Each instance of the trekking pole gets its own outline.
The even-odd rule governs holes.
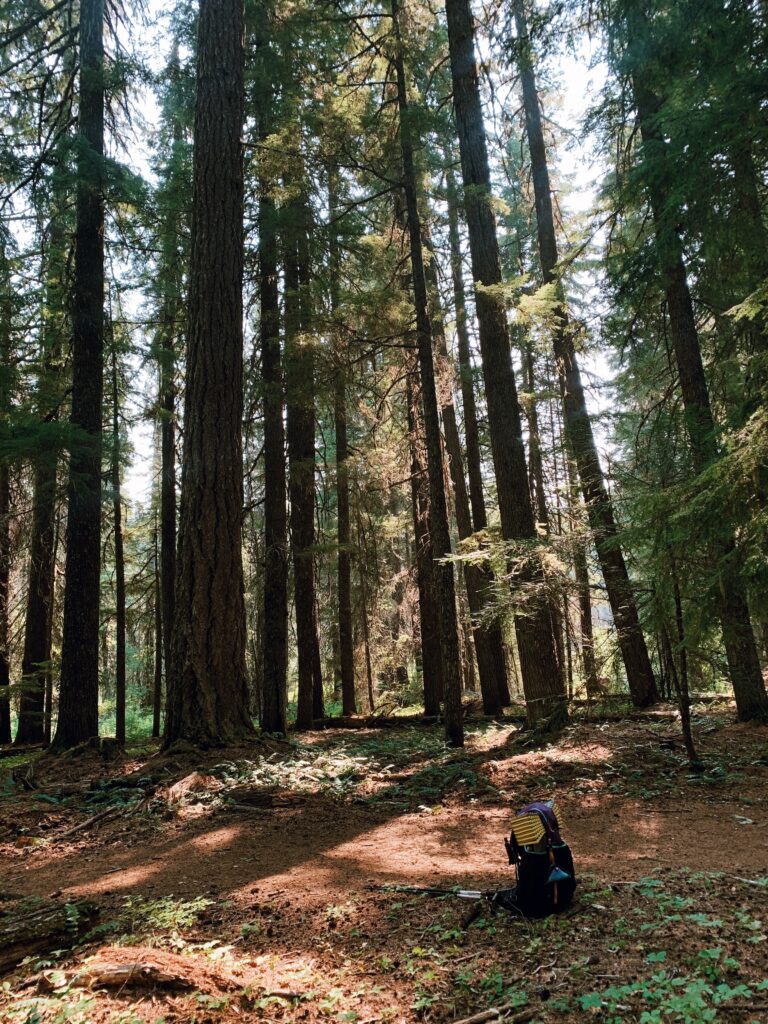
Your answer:
[[[436,896],[441,897],[452,897],[467,901],[471,901],[479,904],[484,901],[489,904],[493,913],[500,907],[510,913],[520,913],[515,903],[515,888],[490,890],[450,889],[444,888],[395,885],[368,885],[367,889],[376,891],[410,893]],[[482,909],[479,905],[470,911],[462,923],[465,928],[481,915]]]

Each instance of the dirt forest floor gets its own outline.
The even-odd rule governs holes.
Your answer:
[[[734,724],[732,708],[695,708],[694,724],[706,771],[694,775],[687,769],[674,710],[574,722],[552,743],[534,748],[512,722],[470,722],[465,750],[448,750],[437,726],[328,731],[284,742],[266,739],[236,750],[159,755],[149,746],[109,762],[95,751],[57,761],[39,753],[0,761],[0,923],[54,901],[65,906],[73,927],[55,951],[35,954],[0,978],[0,1019],[21,1024],[49,1022],[230,1024],[235,1021],[444,1022],[503,1018],[518,1023],[768,1022],[768,729]],[[502,842],[513,810],[533,799],[555,796],[580,877],[576,902],[563,916],[530,922],[487,907],[465,928],[469,905],[453,896],[435,897],[386,887],[497,888],[514,884]],[[96,903],[99,915],[83,927],[80,898]]]

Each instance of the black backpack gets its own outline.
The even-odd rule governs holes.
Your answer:
[[[561,837],[553,801],[539,801],[527,805],[516,813],[510,837],[505,843],[510,863],[516,867],[517,883],[514,900],[516,908],[527,917],[543,917],[567,909],[572,899],[577,883],[571,850]]]

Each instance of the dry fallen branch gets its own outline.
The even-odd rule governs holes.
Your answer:
[[[302,992],[298,992],[287,990],[270,990],[259,993],[259,998],[278,998],[288,1000],[300,1000],[304,998],[306,994]]]
[[[519,1013],[511,1017],[507,1016],[515,1007],[511,1004],[505,1004],[498,1007],[493,1007],[466,1018],[454,1022],[454,1024],[485,1024],[488,1022],[504,1018],[508,1024],[525,1024],[538,1015],[534,1011],[530,1010]]]
[[[106,819],[111,816],[117,816],[125,809],[122,807],[108,807],[87,819],[68,829],[54,837],[57,841],[71,836],[90,827],[95,824]]]

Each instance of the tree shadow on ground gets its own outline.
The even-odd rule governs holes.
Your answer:
[[[66,894],[106,898],[133,894],[190,896],[208,892],[235,897],[257,888],[263,894],[297,891],[308,905],[321,905],[331,894],[357,892],[368,883],[507,885],[512,880],[501,843],[514,808],[532,798],[557,794],[568,837],[580,868],[617,880],[640,877],[659,865],[748,872],[754,861],[754,847],[746,843],[744,826],[723,808],[731,796],[723,791],[718,806],[705,791],[693,793],[683,805],[662,794],[652,801],[610,791],[604,774],[627,746],[627,730],[612,735],[584,727],[582,733],[544,751],[514,751],[506,741],[482,749],[449,755],[442,768],[457,766],[485,781],[473,795],[454,772],[452,790],[429,806],[418,803],[420,792],[434,789],[435,765],[418,762],[383,785],[370,802],[338,802],[322,796],[310,796],[298,806],[240,812],[224,808],[209,817],[181,822],[157,822],[157,831],[131,836],[130,817],[116,824],[128,834],[87,835],[65,849],[47,848],[14,854],[7,868],[5,888],[25,894],[63,889]],[[630,749],[636,772],[657,770],[656,760]],[[754,782],[766,786],[757,769]],[[642,730],[629,734],[630,741],[643,735]]]

